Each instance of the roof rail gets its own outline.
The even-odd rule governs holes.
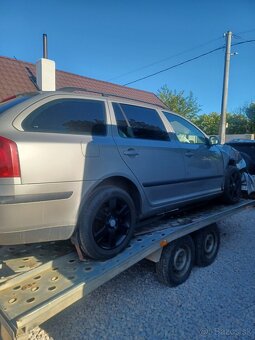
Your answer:
[[[76,92],[85,92],[98,94],[105,97],[109,97],[112,96],[118,98],[126,99],[135,101],[147,104],[154,105],[160,107],[165,108],[165,106],[162,102],[162,107],[160,104],[152,103],[148,101],[144,101],[139,99],[137,99],[130,97],[123,96],[112,93],[102,92],[91,90],[85,88],[75,87],[65,87],[56,89],[57,91]],[[155,93],[154,95],[156,96]]]
[[[31,96],[31,97],[39,93],[37,92],[26,92],[22,93],[18,93],[14,95],[9,96],[1,100],[0,99],[0,104],[4,103],[10,100],[15,99],[22,96]]]
[[[74,92],[80,92],[78,91],[85,92],[95,93],[98,94],[105,95],[105,93],[91,90],[85,88],[75,87],[64,87],[56,89],[58,91]]]

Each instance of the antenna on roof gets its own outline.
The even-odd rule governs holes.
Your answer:
[[[44,33],[43,36],[43,58],[48,59],[48,45],[47,38],[47,34]]]

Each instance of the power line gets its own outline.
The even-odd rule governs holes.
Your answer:
[[[173,58],[184,54],[205,46],[211,43],[222,39],[224,37],[221,37],[217,38],[210,40],[207,42],[197,45],[192,48],[184,50],[178,53],[165,58],[160,60],[146,65],[128,72],[126,72],[115,77],[109,79],[108,81],[112,81],[118,79],[122,77],[133,73],[150,67],[156,65]],[[235,34],[233,34],[233,37],[238,39],[242,39],[243,38],[239,35],[248,33],[253,32],[255,31],[255,28],[253,28],[245,31],[238,32]]]
[[[254,32],[255,30],[255,28],[252,29],[240,32],[237,32],[236,35],[250,33],[250,32]]]
[[[252,40],[248,40],[236,43],[232,44],[232,46],[234,46],[247,43],[255,42],[255,39],[250,39]]]
[[[244,34],[251,33],[249,32],[254,32],[255,30],[255,28],[252,29],[240,32],[238,32],[232,35],[234,38],[239,39],[245,39],[241,36]]]
[[[214,52],[225,48],[225,46],[221,46],[208,52],[201,54],[197,56],[184,61],[169,67],[162,70],[156,72],[152,74],[145,76],[133,81],[129,82],[125,84],[122,85],[125,86],[126,86],[137,82],[143,80],[161,73],[165,72],[169,70],[177,67],[192,61],[198,59],[202,57],[210,54]]]
[[[205,46],[214,42],[222,39],[222,37],[218,37],[220,38],[213,39],[207,42],[197,45],[192,48],[184,50],[178,53],[165,58],[160,60],[146,65],[128,72],[126,72],[120,75],[109,79],[108,81],[112,81],[122,77],[133,73],[150,67],[156,65],[173,58],[179,56],[197,49]]]
[[[225,48],[225,46],[221,46],[205,53],[201,54],[197,56],[184,61],[177,64],[173,65],[169,67],[156,72],[140,78],[130,82],[122,85],[125,86],[126,86],[137,82],[151,77],[167,71],[174,68],[178,67],[184,64],[188,63],[192,61],[200,58]],[[241,45],[241,44],[250,43],[255,41],[255,39],[250,39],[252,40],[248,40],[232,44],[232,46]]]

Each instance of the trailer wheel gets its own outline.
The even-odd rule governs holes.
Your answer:
[[[160,282],[172,287],[179,285],[186,281],[190,274],[193,266],[195,250],[194,243],[190,236],[186,236],[172,242],[167,246],[163,249],[160,260],[156,265],[156,271]]]
[[[196,265],[203,267],[207,266],[214,262],[218,252],[220,244],[220,235],[219,230],[217,226],[217,224],[213,224],[200,230],[194,234],[195,250],[195,261]]]
[[[233,166],[229,166],[226,170],[225,177],[224,189],[222,199],[223,197],[223,202],[227,204],[233,204],[238,203],[241,197],[241,174],[237,167]]]
[[[95,259],[107,259],[116,255],[126,247],[130,241],[134,231],[136,219],[136,210],[133,201],[128,193],[122,189],[114,186],[106,186],[96,189],[94,192],[89,198],[83,208],[79,219],[78,228],[78,234],[79,242],[84,253],[88,256]]]

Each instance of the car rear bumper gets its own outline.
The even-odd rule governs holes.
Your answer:
[[[76,226],[82,197],[91,183],[77,182],[68,183],[55,183],[36,185],[30,185],[0,186],[0,245],[8,245],[61,240],[67,239],[71,237]]]
[[[1,203],[0,206],[0,245],[15,244],[21,244],[33,242],[39,242],[55,240],[66,239],[71,236],[75,226],[74,217],[69,213],[73,205],[72,198],[38,201],[31,201],[32,197],[22,197],[17,196],[14,198],[10,196],[0,198]],[[30,202],[19,202],[30,199]],[[13,203],[14,200],[17,203]]]
[[[73,233],[74,229],[74,226],[58,226],[56,227],[44,228],[29,230],[16,231],[6,232],[0,232],[0,246],[6,245],[10,245],[25,244],[42,242],[62,240],[69,239]]]

